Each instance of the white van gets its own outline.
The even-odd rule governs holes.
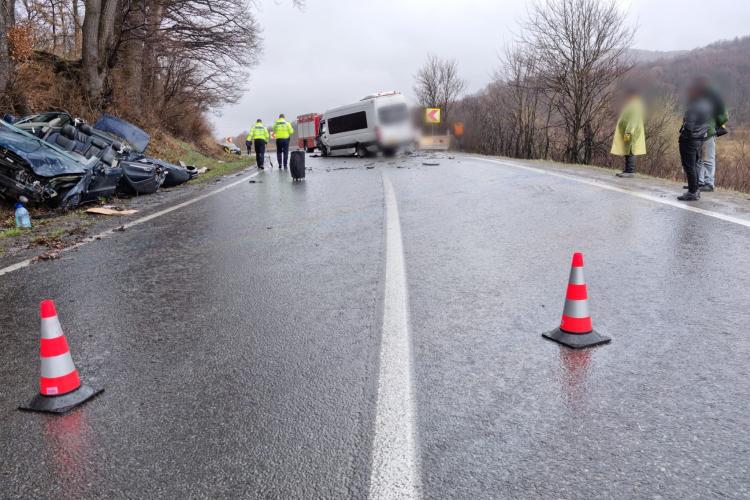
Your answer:
[[[354,154],[363,157],[381,151],[386,155],[393,155],[401,149],[413,147],[415,136],[411,122],[409,106],[404,96],[397,92],[383,92],[370,95],[353,104],[332,109],[326,111],[321,119],[318,140],[318,147],[324,156]]]

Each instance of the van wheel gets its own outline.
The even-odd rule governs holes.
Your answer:
[[[366,147],[360,144],[358,144],[356,148],[357,157],[364,158],[369,156],[369,152],[366,148]]]
[[[330,150],[327,146],[323,145],[320,146],[321,155],[324,157],[326,157],[330,155]]]

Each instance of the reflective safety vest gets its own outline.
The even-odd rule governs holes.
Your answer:
[[[256,123],[252,128],[246,139],[248,141],[252,142],[257,139],[265,142],[269,142],[269,133],[267,127],[262,123]]]
[[[273,129],[274,134],[276,139],[286,139],[290,137],[294,132],[292,125],[289,122],[282,118],[279,118],[274,122]]]

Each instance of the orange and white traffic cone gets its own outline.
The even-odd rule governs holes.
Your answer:
[[[573,256],[572,264],[562,318],[559,328],[547,333],[541,334],[546,338],[572,348],[584,348],[609,343],[611,339],[598,333],[593,330],[591,317],[589,313],[587,287],[585,283],[583,271],[583,255],[577,251]]]
[[[101,393],[103,389],[94,389],[81,383],[70,353],[66,339],[57,316],[54,300],[43,300],[40,305],[41,327],[40,354],[41,361],[40,388],[40,393],[28,403],[19,408],[23,410],[56,413],[64,413],[68,411]]]

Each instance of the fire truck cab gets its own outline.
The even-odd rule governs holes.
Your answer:
[[[299,115],[297,118],[297,129],[298,147],[309,153],[314,151],[316,147],[316,142],[318,135],[320,124],[321,115],[316,113],[308,113],[310,114]]]

